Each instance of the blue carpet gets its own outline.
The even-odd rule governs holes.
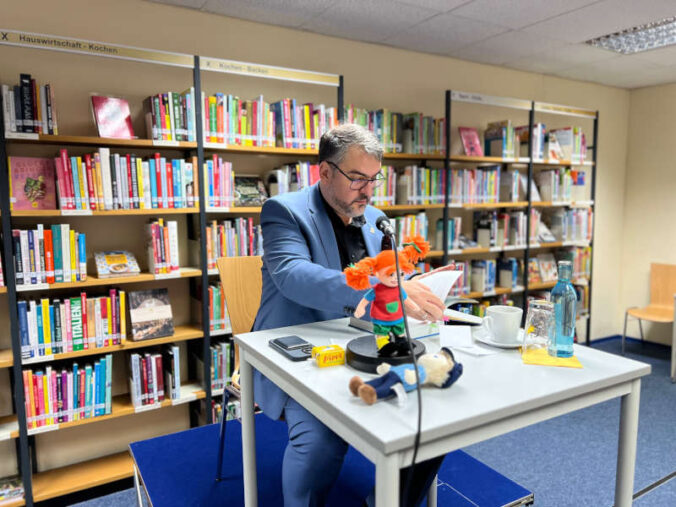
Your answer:
[[[465,451],[535,493],[535,506],[558,507],[587,505],[609,507],[613,504],[619,418],[619,399],[608,402],[557,418],[469,447]],[[638,491],[676,470],[676,440],[674,434],[676,419],[676,386],[669,381],[669,348],[630,341],[627,345],[627,356],[650,363],[653,369],[651,375],[643,378],[642,385],[635,485],[633,490]],[[353,505],[364,492],[368,492],[373,482],[373,466],[351,448],[337,485],[346,481],[346,470],[361,468],[364,472],[356,474],[357,480],[350,479],[350,487],[341,489],[342,502],[335,502],[328,505]],[[635,505],[641,506],[672,507],[676,505],[676,478],[636,499]],[[115,507],[135,505],[133,490],[129,490],[78,505],[88,507],[110,506]],[[467,505],[444,481],[439,488],[439,505]],[[599,349],[619,354],[620,347],[619,340],[612,340],[593,345]],[[440,474],[441,481],[458,470],[449,470],[447,458]],[[273,505],[282,504],[276,490]],[[492,505],[475,498],[477,506]],[[260,504],[267,506],[261,499]]]

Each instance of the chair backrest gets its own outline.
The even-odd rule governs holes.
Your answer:
[[[674,294],[676,294],[676,265],[667,264],[651,263],[650,282],[650,304],[674,307]]]
[[[262,288],[262,277],[261,273],[262,261],[261,256],[247,256],[245,257],[223,257],[218,259],[217,264],[224,292],[229,317],[233,334],[249,332],[253,325],[260,303]]]

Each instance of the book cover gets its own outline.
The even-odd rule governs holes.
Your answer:
[[[170,336],[174,334],[174,326],[171,306],[167,288],[128,292],[129,310],[129,315],[131,323],[132,333],[132,339],[135,341],[157,338],[166,336]]]
[[[99,137],[125,139],[134,139],[134,134],[130,112],[129,103],[124,99],[112,97],[92,95],[91,98],[93,114],[98,131]]]
[[[109,251],[105,252],[97,252],[95,255],[95,260],[97,271],[98,278],[105,278],[119,276],[132,276],[140,273],[140,269],[134,255],[128,251]]]
[[[236,206],[260,206],[267,200],[268,195],[264,185],[262,179],[256,176],[235,176],[235,180],[234,197]]]
[[[480,141],[478,132],[476,128],[464,127],[458,127],[465,154],[469,156],[483,156],[483,150]]]
[[[52,210],[57,209],[56,201],[55,166],[52,158],[23,157],[8,157],[11,184],[10,189],[10,201],[12,210]]]
[[[556,281],[558,278],[556,261],[552,253],[545,253],[537,255],[539,265],[540,275],[543,282],[547,282]]]

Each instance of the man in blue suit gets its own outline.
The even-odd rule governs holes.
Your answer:
[[[254,326],[254,331],[333,319],[351,315],[364,294],[347,287],[342,269],[366,256],[375,256],[380,250],[383,235],[374,224],[382,212],[368,205],[374,189],[382,183],[381,164],[383,149],[376,137],[369,131],[357,125],[345,124],[326,132],[320,140],[319,159],[320,182],[297,192],[283,194],[266,201],[260,214],[264,247],[261,302]],[[276,419],[284,416],[289,428],[289,443],[285,451],[282,475],[284,502],[286,507],[302,507],[323,505],[327,494],[339,473],[347,447],[345,442],[269,380],[256,371],[254,375],[255,399],[267,416]],[[413,280],[404,282],[407,294],[421,309],[414,317],[426,320],[440,320],[445,306],[427,287]],[[425,476],[415,493],[410,494],[408,504],[418,504],[442,460],[437,459],[427,471],[424,464],[416,465],[416,477],[421,472]]]

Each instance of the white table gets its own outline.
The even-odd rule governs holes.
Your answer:
[[[630,506],[632,501],[639,407],[640,377],[650,373],[650,365],[575,344],[575,353],[583,365],[583,369],[559,368],[523,365],[517,350],[508,350],[491,356],[475,357],[457,352],[456,357],[464,366],[463,376],[449,389],[423,388],[422,430],[417,460],[423,461],[514,430],[617,397],[621,397],[620,430],[614,504],[618,507]],[[291,334],[299,335],[314,345],[337,344],[344,346],[349,340],[364,333],[348,327],[346,318],[318,323],[235,335],[240,351],[243,463],[245,503],[248,507],[257,506],[255,439],[253,404],[253,367],[259,370],[342,438],[376,465],[376,506],[391,507],[399,504],[399,470],[411,463],[417,419],[417,396],[410,396],[401,408],[395,401],[382,401],[370,407],[349,392],[348,383],[356,370],[342,366],[319,369],[312,361],[292,363],[268,345],[269,339]],[[439,349],[438,338],[424,340],[429,353]],[[430,505],[436,505],[435,494],[431,489]]]

